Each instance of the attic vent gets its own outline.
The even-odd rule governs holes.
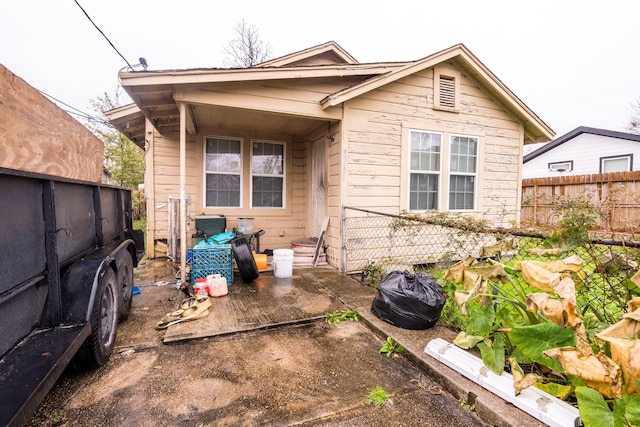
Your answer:
[[[455,108],[456,105],[455,100],[455,79],[452,77],[440,76],[439,83],[439,106],[447,108]]]

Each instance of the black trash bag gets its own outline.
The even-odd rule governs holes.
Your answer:
[[[440,317],[441,311],[445,301],[441,286],[433,276],[422,272],[413,274],[408,271],[392,271],[383,277],[378,288],[378,293],[372,303],[371,309],[372,313],[382,320],[395,326],[407,329],[417,330],[430,328],[434,326]]]

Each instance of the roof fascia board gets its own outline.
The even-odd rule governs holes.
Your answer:
[[[138,114],[142,114],[142,112],[136,104],[132,103],[104,112],[105,116],[110,121],[114,120],[118,120],[126,117]]]
[[[323,53],[331,51],[346,63],[349,64],[358,64],[359,62],[352,56],[336,43],[331,41],[326,43],[293,53],[255,65],[258,67],[275,66],[283,66],[291,63],[300,61]]]
[[[482,81],[488,82],[492,89],[495,90],[500,97],[508,102],[511,107],[526,121],[536,124],[549,140],[553,139],[554,131],[545,123],[531,110],[499,79],[470,51],[463,45],[459,45],[462,52],[460,56],[468,65],[470,69],[475,70],[480,77]]]
[[[370,64],[330,66],[294,67],[282,68],[255,68],[226,70],[194,70],[150,72],[123,72],[119,73],[122,86],[166,85],[181,84],[210,83],[245,81],[276,80],[307,78],[340,77],[387,73],[392,70],[402,67],[406,63],[376,63]]]
[[[456,56],[457,46],[448,49],[429,56],[421,60],[409,63],[400,68],[387,73],[367,80],[359,84],[335,93],[324,98],[321,102],[324,108],[335,106],[340,104],[365,93],[383,86],[394,81],[410,75],[423,69],[428,68]]]
[[[321,102],[324,108],[337,105],[362,94],[427,68],[431,67],[458,56],[464,61],[468,68],[475,72],[476,77],[485,83],[504,100],[523,120],[534,123],[550,141],[554,134],[553,130],[536,115],[462,44],[458,44],[400,68],[368,80],[360,84],[325,97]]]

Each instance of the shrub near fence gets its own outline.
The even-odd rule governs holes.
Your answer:
[[[555,206],[564,200],[580,199],[600,208],[602,214],[597,221],[598,230],[632,233],[640,230],[640,171],[630,171],[599,174],[522,179],[522,188],[521,224],[552,226],[556,224]]]
[[[630,280],[637,271],[640,260],[640,242],[629,240],[601,239],[595,238],[587,239],[578,246],[561,252],[557,255],[538,255],[534,248],[550,247],[550,240],[540,231],[489,229],[478,222],[468,221],[463,218],[443,214],[427,215],[395,215],[354,208],[344,207],[343,228],[345,243],[345,274],[355,274],[371,270],[370,265],[375,264],[384,273],[393,270],[425,270],[437,276],[454,263],[470,256],[476,258],[492,258],[512,266],[517,260],[530,260],[547,261],[577,255],[584,261],[585,267],[573,277],[577,287],[577,301],[581,313],[592,312],[602,320],[613,324],[627,308],[627,303],[632,295],[640,295],[640,289]]]

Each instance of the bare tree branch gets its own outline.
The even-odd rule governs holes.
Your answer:
[[[269,42],[264,42],[260,39],[257,26],[249,25],[244,19],[236,23],[233,29],[234,37],[229,40],[229,44],[221,52],[227,56],[223,61],[225,66],[232,68],[248,68],[265,61],[269,59],[271,54],[271,46]]]
[[[631,114],[629,119],[628,130],[633,133],[640,134],[640,97],[631,106]]]

